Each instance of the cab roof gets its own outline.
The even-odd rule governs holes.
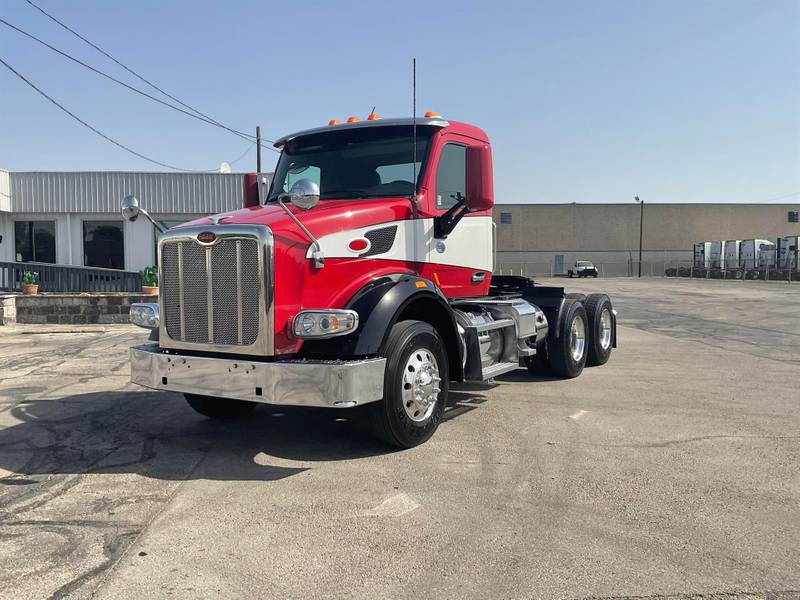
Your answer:
[[[410,126],[414,125],[414,119],[410,117],[402,118],[383,118],[372,120],[363,120],[355,122],[349,122],[312,128],[296,132],[282,137],[274,142],[274,147],[280,148],[290,141],[302,136],[339,131],[345,129],[360,129],[370,127],[401,126]],[[445,120],[440,117],[427,118],[419,116],[416,120],[416,126],[427,126],[441,128],[451,128],[456,132],[484,141],[488,139],[485,133],[478,128],[467,124]]]

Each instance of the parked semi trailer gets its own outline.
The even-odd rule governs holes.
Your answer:
[[[778,272],[775,278],[784,279],[790,279],[795,280],[800,279],[800,236],[783,236],[777,240],[777,266]]]
[[[724,246],[725,278],[731,277],[740,279],[744,276],[744,272],[741,266],[741,240],[725,240]]]
[[[493,190],[491,149],[487,135],[479,128],[430,114],[418,119],[351,119],[281,137],[275,144],[281,153],[272,182],[259,201],[256,177],[247,188],[247,208],[197,220],[162,233],[158,244],[160,291],[158,304],[136,304],[131,311],[132,322],[151,329],[151,343],[131,348],[131,381],[150,388],[183,393],[191,407],[208,417],[223,418],[244,415],[259,403],[366,410],[377,435],[391,445],[407,448],[429,440],[442,420],[451,382],[486,381],[521,366],[567,378],[578,377],[586,364],[604,365],[616,344],[616,315],[607,294],[567,295],[562,287],[542,286],[527,278],[493,276]],[[146,214],[133,196],[123,200],[123,215],[130,220]]]
[[[725,261],[724,258],[724,241],[715,240],[715,241],[710,242],[709,253],[710,258],[709,261],[710,276],[714,278],[719,278],[724,276]]]
[[[741,265],[744,270],[744,278],[753,279],[763,278],[768,268],[774,267],[776,263],[775,248],[775,244],[769,240],[759,239],[748,239],[742,241],[741,245],[740,254]]]
[[[710,267],[711,255],[711,242],[702,242],[693,244],[693,260],[691,272],[691,276],[696,277],[705,277],[707,274]]]

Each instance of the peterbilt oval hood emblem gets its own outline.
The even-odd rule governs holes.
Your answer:
[[[217,238],[216,234],[210,231],[205,231],[197,234],[197,240],[202,243],[206,244],[210,244],[215,242]]]

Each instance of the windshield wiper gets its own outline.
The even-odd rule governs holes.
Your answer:
[[[359,199],[363,199],[373,197],[380,197],[382,194],[371,194],[363,190],[335,190],[321,193],[320,198],[321,200],[334,199],[344,199],[348,198]],[[277,196],[272,196],[266,200],[266,203],[276,202],[278,198]]]
[[[354,198],[366,198],[370,197],[370,194],[364,190],[354,189],[356,190],[339,190],[327,191],[320,194],[320,199]]]

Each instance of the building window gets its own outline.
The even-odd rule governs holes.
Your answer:
[[[56,263],[55,232],[55,221],[16,221],[14,225],[15,229],[15,257],[17,262],[33,262]]]
[[[124,253],[124,245],[123,222],[119,221],[83,221],[84,266],[118,269],[122,270],[125,266]]]
[[[459,201],[465,199],[466,183],[466,146],[449,143],[445,145],[440,156],[436,179],[436,209],[446,209],[452,207]]]
[[[508,212],[501,212],[500,215],[500,223],[508,225],[512,224],[512,213]]]
[[[789,211],[788,214],[788,222],[792,223],[796,223],[800,222],[800,211]]]

